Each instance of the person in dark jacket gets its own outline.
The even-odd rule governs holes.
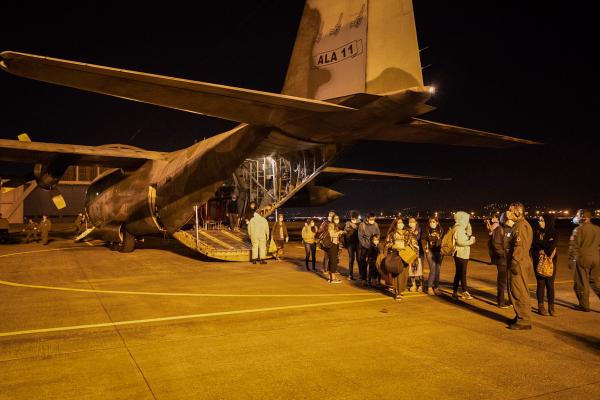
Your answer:
[[[556,251],[558,242],[559,234],[555,227],[555,217],[551,214],[544,214],[538,221],[538,225],[535,230],[533,235],[532,250],[531,249],[537,284],[537,290],[538,310],[539,314],[545,316],[550,315],[555,316],[554,299],[555,295],[554,284],[557,268],[557,258]],[[552,258],[554,266],[552,276],[546,277],[539,275],[536,268],[542,254]],[[544,306],[544,302],[545,292],[547,292],[548,306],[548,312]]]
[[[278,214],[278,218],[277,222],[273,226],[271,233],[271,238],[275,243],[277,247],[277,251],[275,256],[278,261],[283,257],[283,252],[284,244],[289,241],[289,237],[287,227],[284,221],[284,214]]]
[[[367,256],[368,273],[367,278],[367,286],[373,286],[378,287],[380,284],[380,275],[376,265],[379,254],[379,246],[380,240],[379,235],[375,234],[376,235],[371,236],[371,246],[368,251]]]
[[[351,220],[347,221],[344,227],[345,247],[347,248],[349,260],[348,268],[349,272],[348,276],[348,280],[354,280],[353,270],[354,264],[355,259],[358,260],[358,229],[360,221],[358,212],[352,210],[351,215]]]
[[[235,231],[239,230],[239,219],[238,200],[235,192],[231,197],[226,204],[226,215],[229,219],[229,225],[230,229]]]
[[[359,249],[358,254],[359,258],[358,262],[360,278],[362,282],[366,282],[367,278],[367,258],[369,250],[372,244],[370,239],[374,235],[380,235],[379,227],[375,220],[375,213],[369,213],[366,220],[359,225],[358,231]]]
[[[428,295],[439,295],[439,282],[443,256],[441,252],[441,247],[444,231],[436,217],[430,217],[424,233],[422,236],[422,243],[421,248],[424,249],[425,254],[430,270],[428,280]]]
[[[497,306],[500,308],[508,308],[509,306],[505,296],[507,293],[508,278],[507,280],[507,254],[509,242],[512,232],[513,221],[506,219],[506,213],[503,213],[499,219],[499,224],[495,226],[492,232],[492,247],[491,262],[497,266]]]
[[[332,209],[328,213],[327,219],[322,222],[318,229],[316,239],[318,240],[326,233],[328,229],[328,225],[333,222],[333,219],[336,214]],[[327,251],[324,251],[323,262],[323,273],[326,273],[328,270],[328,266],[329,256]]]
[[[574,280],[574,290],[578,299],[579,303],[575,308],[580,311],[589,312],[589,296],[590,286],[600,299],[600,227],[591,223],[591,212],[588,210],[579,210],[573,222],[580,225],[574,229],[570,239],[569,252],[569,269],[575,269]]]

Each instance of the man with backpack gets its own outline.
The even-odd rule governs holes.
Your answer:
[[[348,252],[349,262],[348,268],[349,272],[347,280],[353,280],[353,268],[355,259],[358,260],[358,248],[359,244],[358,237],[359,215],[357,211],[351,211],[351,220],[346,222],[344,228],[344,236],[345,246]]]
[[[470,300],[472,298],[467,289],[467,267],[470,256],[470,248],[475,242],[475,237],[472,233],[472,228],[469,221],[470,217],[468,213],[459,210],[454,216],[455,224],[446,234],[442,240],[442,255],[454,256],[456,270],[453,285],[453,298],[457,299]],[[461,284],[462,292],[459,296],[458,291],[459,284]]]

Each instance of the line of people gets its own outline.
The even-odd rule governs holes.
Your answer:
[[[348,280],[355,280],[354,261],[358,263],[358,279],[364,286],[379,286],[382,279],[393,292],[396,300],[402,300],[404,291],[425,291],[430,295],[439,295],[440,273],[444,255],[453,257],[455,268],[452,297],[458,300],[470,300],[474,297],[468,291],[467,273],[471,247],[476,241],[470,222],[470,214],[460,211],[454,214],[455,224],[445,232],[437,218],[431,216],[425,229],[421,228],[414,217],[408,217],[408,227],[400,215],[391,224],[386,236],[382,236],[374,214],[369,213],[362,223],[357,212],[352,212],[349,220],[341,227],[340,218],[334,211],[330,211],[326,220],[317,229],[313,220],[308,220],[301,233],[305,250],[305,267],[316,272],[316,252],[317,246],[324,251],[323,272],[327,274],[329,283],[339,283],[338,268],[340,247],[346,248],[348,255]],[[537,219],[535,230],[526,219],[522,203],[512,203],[508,210],[489,224],[489,245],[491,258],[497,269],[497,307],[505,309],[513,306],[516,316],[508,321],[510,330],[531,329],[531,309],[527,277],[533,269],[537,285],[538,314],[556,316],[554,283],[557,269],[557,246],[559,235],[555,225],[554,214],[545,214]],[[569,267],[574,269],[575,291],[580,304],[576,308],[582,311],[589,311],[589,297],[590,287],[600,298],[600,227],[591,224],[591,212],[581,209],[574,221],[579,224],[571,236],[569,251]],[[423,276],[423,266],[425,258],[429,266],[429,275],[426,282]],[[547,298],[548,310],[543,304]]]

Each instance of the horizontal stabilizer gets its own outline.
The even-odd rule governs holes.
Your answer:
[[[15,75],[69,87],[189,112],[258,125],[270,125],[273,119],[281,118],[282,114],[288,116],[295,116],[304,112],[325,112],[354,110],[352,108],[322,101],[189,80],[107,67],[10,51],[0,52],[0,67]]]
[[[354,175],[360,175],[372,177],[383,177],[396,178],[407,179],[430,180],[451,180],[451,178],[435,177],[425,176],[410,174],[403,173],[385,172],[373,171],[369,170],[355,169],[335,167],[326,167],[323,171],[323,173],[337,174]]]
[[[421,143],[463,146],[497,148],[503,148],[526,144],[530,145],[542,143],[529,140],[498,134],[429,121],[413,118],[410,123],[397,124],[396,126],[383,128],[368,137],[368,140],[389,141],[393,141],[409,143]]]
[[[70,165],[88,165],[121,168],[135,168],[147,160],[154,160],[163,159],[167,153],[151,151],[135,148],[129,146],[109,145],[95,147],[91,146],[34,142],[4,139],[0,139],[0,161],[8,162],[48,164],[57,158],[68,160]]]

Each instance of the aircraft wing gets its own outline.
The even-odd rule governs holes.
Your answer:
[[[15,75],[69,87],[199,114],[258,125],[269,125],[276,116],[280,117],[283,112],[287,117],[302,116],[304,112],[329,112],[354,110],[353,108],[317,100],[296,97],[170,77],[107,67],[9,51],[0,53],[0,67]]]
[[[35,163],[48,164],[58,159],[70,165],[88,165],[121,168],[136,168],[147,160],[163,159],[166,153],[150,151],[128,147],[110,146],[89,146],[22,141],[16,140],[0,139],[0,161],[28,164],[26,163]]]
[[[384,172],[367,170],[346,168],[338,167],[327,167],[323,169],[322,173],[328,174],[345,175],[352,175],[366,177],[366,178],[377,177],[397,178],[406,179],[429,180],[451,180],[451,178],[435,177],[425,176],[412,174],[391,172]]]
[[[388,141],[394,141],[410,143],[420,143],[465,146],[495,148],[505,148],[517,145],[529,144],[529,145],[542,143],[529,140],[498,134],[429,121],[413,117],[409,123],[398,124],[392,127],[386,127],[369,136],[367,140]]]

